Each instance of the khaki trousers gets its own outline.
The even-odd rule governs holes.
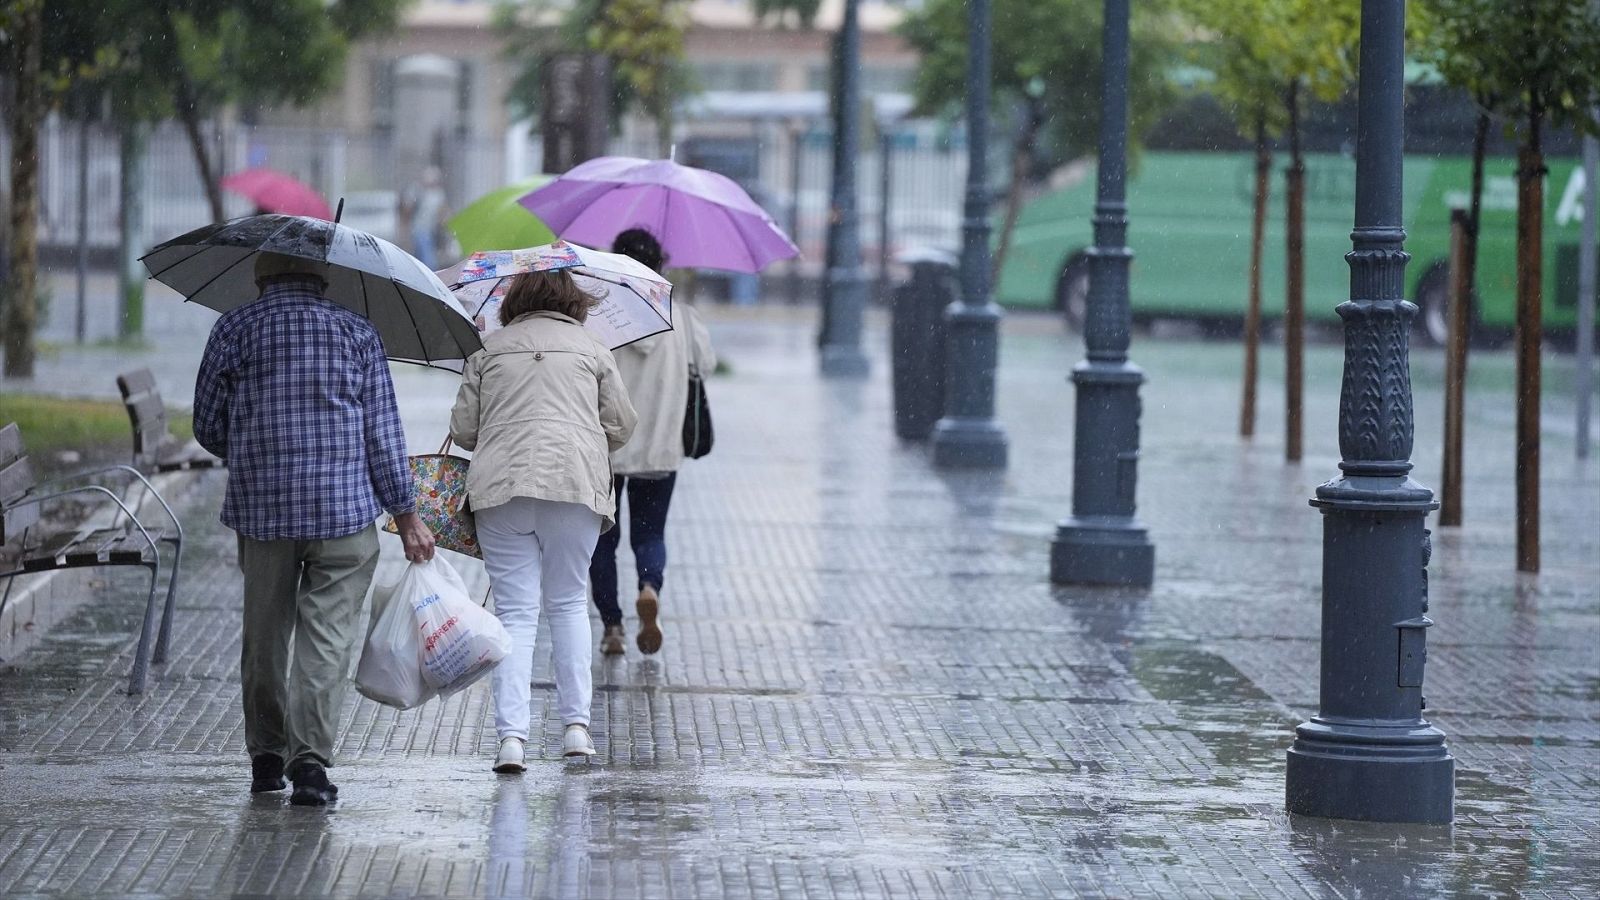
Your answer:
[[[290,772],[299,764],[311,762],[330,767],[362,604],[371,584],[378,559],[378,541],[375,526],[355,534],[330,540],[260,540],[238,537],[238,559],[245,583],[241,672],[246,746],[252,757],[269,752],[284,759]]]

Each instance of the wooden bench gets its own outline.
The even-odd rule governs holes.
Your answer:
[[[125,465],[94,472],[84,472],[47,482],[38,481],[26,454],[20,430],[13,422],[0,429],[0,579],[6,582],[5,592],[0,595],[0,609],[4,608],[16,577],[62,569],[113,566],[143,566],[151,572],[144,619],[130,677],[129,693],[142,693],[150,662],[165,661],[164,646],[152,656],[158,613],[156,590],[161,564],[158,544],[169,541],[176,547],[160,631],[164,637],[170,633],[178,559],[181,554],[181,531],[166,504],[140,474]],[[123,497],[106,485],[90,481],[93,477],[118,471],[136,477],[162,505],[173,522],[174,536],[146,527]],[[116,508],[111,518],[90,516],[90,523],[72,530],[54,529],[42,519],[46,504],[68,497],[107,501]]]
[[[146,471],[169,472],[208,469],[221,467],[226,464],[192,442],[184,441],[171,433],[166,408],[151,372],[147,369],[139,369],[118,375],[117,381],[133,430],[133,466]]]

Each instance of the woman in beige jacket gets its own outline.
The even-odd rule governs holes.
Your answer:
[[[663,642],[658,622],[659,600],[666,563],[665,524],[680,465],[684,458],[683,430],[690,368],[708,376],[717,364],[706,327],[686,303],[673,302],[674,329],[617,349],[616,357],[621,374],[638,411],[639,425],[629,444],[611,455],[620,520],[624,496],[637,577],[638,648],[647,655],[657,651]],[[589,570],[594,599],[605,627],[600,649],[607,654],[623,654],[625,645],[615,554],[620,540],[620,528],[601,536]],[[659,243],[647,230],[630,228],[617,236],[612,251],[630,256],[657,272],[666,260]]]
[[[562,270],[515,276],[499,311],[503,328],[485,338],[484,349],[468,358],[451,419],[451,435],[458,445],[474,452],[467,487],[498,615],[513,640],[513,651],[492,673],[500,748],[493,769],[499,773],[525,772],[525,744],[529,737],[532,658],[540,609],[543,604],[552,629],[553,661],[566,757],[593,755],[594,747],[589,735],[592,643],[586,604],[589,561],[600,533],[612,526],[615,507],[609,454],[625,445],[634,430],[636,415],[611,352],[581,325],[596,302]]]

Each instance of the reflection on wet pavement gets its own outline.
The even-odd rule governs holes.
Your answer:
[[[492,776],[493,727],[487,685],[406,713],[351,698],[335,777],[344,800],[330,812],[288,808],[282,795],[249,798],[238,706],[238,579],[228,535],[215,525],[218,480],[185,511],[195,543],[171,663],[144,697],[119,693],[140,603],[131,580],[86,606],[0,679],[0,886],[6,896],[447,896],[454,897],[805,896],[1268,896],[1600,895],[1600,593],[1600,485],[1593,468],[1547,472],[1547,572],[1534,582],[1510,575],[1509,479],[1499,478],[1510,430],[1479,417],[1468,472],[1469,528],[1435,534],[1428,703],[1458,759],[1457,823],[1447,829],[1290,819],[1282,810],[1283,751],[1316,698],[1319,522],[1304,500],[1332,470],[1336,357],[1314,348],[1310,381],[1308,463],[1286,469],[1269,441],[1243,447],[1226,432],[1235,398],[1235,347],[1151,343],[1140,506],[1158,548],[1158,586],[1149,592],[1049,587],[1044,579],[1053,524],[1070,508],[1070,369],[1078,348],[1035,320],[1008,322],[1000,406],[1014,445],[1005,475],[935,474],[921,451],[891,438],[885,372],[864,384],[822,384],[813,375],[809,324],[765,317],[717,320],[715,334],[735,373],[710,384],[719,429],[717,453],[687,469],[674,506],[663,653],[597,661],[593,763],[561,763],[547,645],[539,646],[533,697],[545,726],[526,777]],[[435,446],[452,385],[433,373],[399,373],[413,445]],[[1419,418],[1419,478],[1432,484],[1438,429]]]

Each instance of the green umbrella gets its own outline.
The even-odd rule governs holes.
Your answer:
[[[462,254],[467,255],[480,251],[512,249],[539,246],[553,242],[557,237],[550,228],[517,202],[519,198],[551,181],[554,176],[539,175],[488,193],[469,204],[447,222],[459,245]]]

